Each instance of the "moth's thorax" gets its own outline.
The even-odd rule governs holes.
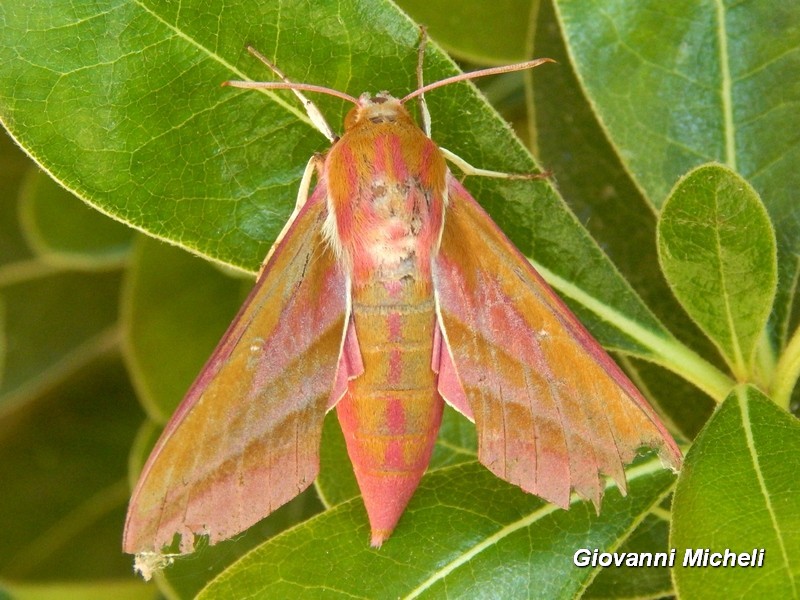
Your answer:
[[[438,245],[443,219],[446,167],[444,159],[437,145],[423,133],[397,99],[383,93],[373,97],[364,94],[346,118],[344,134],[327,155],[325,169],[330,213],[335,221],[329,229],[341,251],[355,286],[362,286],[371,281],[397,281],[410,277],[424,287],[430,287],[430,258]]]

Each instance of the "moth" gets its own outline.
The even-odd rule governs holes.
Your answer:
[[[146,576],[164,563],[163,549],[180,535],[180,553],[191,553],[196,535],[206,535],[211,545],[243,531],[306,489],[318,475],[320,438],[325,414],[335,408],[370,522],[372,546],[380,546],[391,534],[428,465],[446,403],[476,424],[479,460],[497,476],[566,509],[573,490],[599,507],[606,474],[625,492],[624,467],[642,445],[658,449],[664,462],[677,469],[681,452],[642,395],[484,211],[446,165],[449,158],[465,171],[465,163],[433,142],[423,93],[454,81],[537,66],[548,58],[466,74],[425,86],[421,83],[424,40],[419,49],[418,89],[400,100],[385,92],[356,98],[327,88],[290,82],[275,66],[251,48],[282,80],[271,82],[225,82],[238,88],[291,89],[303,101],[313,122],[333,143],[325,155],[311,158],[302,180],[295,210],[266,259],[252,292],[166,427],[144,467],[129,504],[123,549],[138,556],[138,568]],[[302,91],[330,93],[353,103],[339,138]],[[419,97],[422,127],[418,126],[404,104]]]

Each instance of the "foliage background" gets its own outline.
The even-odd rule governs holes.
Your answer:
[[[796,471],[800,447],[792,393],[800,364],[796,294],[800,217],[795,190],[799,189],[800,7],[782,2],[509,0],[454,2],[383,1],[223,3],[219,2],[11,0],[0,5],[0,119],[34,164],[6,137],[0,143],[0,369],[0,593],[19,598],[194,596],[212,580],[205,597],[264,595],[379,597],[663,597],[800,596],[800,516]],[[467,181],[468,188],[629,371],[689,453],[673,500],[674,477],[647,456],[629,470],[630,495],[609,488],[600,516],[577,500],[566,513],[499,481],[475,463],[472,426],[448,413],[432,467],[392,540],[379,553],[368,548],[366,520],[334,422],[325,431],[322,475],[315,487],[243,535],[178,562],[155,585],[138,582],[119,546],[129,486],[153,441],[238,307],[262,258],[288,215],[306,158],[327,146],[291,97],[217,89],[223,79],[268,76],[243,49],[251,42],[294,78],[350,92],[413,89],[417,26],[401,10],[428,25],[433,42],[425,64],[429,82],[455,72],[444,50],[470,68],[550,55],[559,64],[480,82],[485,98],[509,120],[538,163],[555,173],[551,183]],[[478,166],[514,172],[535,170],[531,156],[472,86],[464,83],[430,94],[434,140]],[[700,547],[768,550],[762,569],[579,569],[571,564],[575,549],[610,551]],[[347,108],[335,99],[318,99],[334,127]]]

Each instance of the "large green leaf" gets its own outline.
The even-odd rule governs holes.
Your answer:
[[[796,598],[800,596],[800,505],[800,481],[796,475],[800,453],[800,422],[779,408],[755,388],[740,385],[725,401],[700,435],[688,454],[674,497],[671,546],[677,549],[680,556],[673,574],[680,596],[684,598]],[[722,554],[727,548],[736,553],[751,553],[755,548],[766,551],[762,567],[681,567],[686,549],[705,549]]]
[[[775,322],[782,343],[796,324],[790,320],[800,249],[800,208],[793,193],[800,185],[800,143],[796,133],[800,128],[800,113],[795,108],[800,99],[798,51],[800,47],[800,3],[777,0],[750,2],[683,0],[668,3],[652,0],[633,3],[622,0],[555,0],[571,57],[579,77],[618,155],[650,204],[660,208],[677,179],[693,167],[712,161],[723,163],[747,179],[760,194],[775,224],[779,249],[780,285]]]
[[[268,597],[317,598],[322,594],[334,598],[423,597],[572,598],[586,586],[596,572],[574,566],[572,557],[578,548],[614,547],[620,544],[653,507],[672,489],[673,476],[653,460],[629,470],[630,495],[623,499],[616,490],[609,490],[599,517],[588,503],[579,502],[565,512],[499,480],[475,462],[437,470],[425,478],[393,536],[378,550],[369,547],[366,515],[359,499],[341,505],[277,537],[245,556],[206,588],[199,598]]]
[[[686,310],[715,343],[740,380],[754,380],[754,354],[772,308],[777,282],[776,251],[774,233],[766,211],[757,194],[743,179],[721,165],[712,164],[696,168],[679,181],[664,206],[658,225],[659,256],[662,266],[674,293]]]

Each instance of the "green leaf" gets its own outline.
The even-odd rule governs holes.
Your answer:
[[[794,333],[775,367],[772,380],[770,386],[771,396],[778,405],[788,410],[794,394],[795,403],[792,409],[794,413],[798,413],[800,390],[796,386],[800,373],[800,328]]]
[[[78,598],[82,600],[106,600],[110,598],[117,600],[157,600],[157,590],[152,586],[148,586],[141,582],[122,580],[112,580],[87,583],[9,584],[0,584],[0,597],[4,600],[3,591],[8,590],[10,600],[72,600]]]
[[[141,236],[137,241],[128,272],[122,300],[123,310],[122,322],[125,358],[141,400],[150,417],[163,425],[187,391],[235,315],[243,298],[242,290],[251,284],[227,276],[209,264],[181,250]]]
[[[582,598],[599,598],[603,599],[616,598],[659,598],[671,595],[673,591],[669,570],[660,566],[642,567],[617,566],[601,570],[586,591]],[[630,553],[667,553],[671,550],[668,545],[669,521],[650,513],[629,537],[616,551]]]
[[[477,451],[478,445],[475,425],[448,405],[445,405],[441,426],[429,467],[429,471],[453,466],[474,461],[477,457]]]
[[[670,491],[674,477],[652,460],[629,470],[630,492],[625,499],[615,490],[609,490],[599,517],[588,503],[576,502],[569,511],[562,511],[505,483],[474,462],[435,471],[426,476],[392,537],[379,549],[370,548],[366,515],[359,498],[341,505],[269,541],[240,560],[207,587],[199,598],[240,597],[271,597],[314,598],[323,593],[328,597],[366,598],[387,597],[419,597],[572,598],[586,586],[595,573],[590,568],[578,569],[573,564],[573,555],[578,548],[614,548],[622,542],[650,510]],[[291,559],[302,555],[303,561]]]
[[[660,208],[677,179],[693,167],[714,161],[724,164],[751,182],[762,198],[775,226],[779,251],[780,285],[774,320],[780,344],[784,343],[798,321],[790,320],[800,265],[800,207],[793,192],[800,187],[800,143],[796,133],[800,128],[798,72],[796,57],[800,42],[800,3],[775,0],[756,2],[708,2],[697,0],[628,2],[624,0],[554,0],[572,60],[580,80],[617,154],[650,203]]]
[[[754,380],[754,352],[771,310],[777,283],[776,251],[774,234],[768,215],[756,192],[741,178],[721,165],[709,165],[695,168],[678,182],[664,206],[658,226],[659,255],[662,267],[672,290],[687,312],[715,343],[740,381]]]
[[[18,202],[10,200],[18,197],[25,173],[31,168],[30,162],[5,132],[0,132],[0,187],[7,200],[0,202],[0,266],[24,260],[32,255],[23,236],[17,218]]]
[[[346,447],[346,443],[336,413],[333,411],[325,417],[320,452],[320,473],[315,481],[314,486],[326,508],[334,506],[353,498],[360,497],[360,492]]]
[[[4,270],[0,275],[0,299],[4,307],[5,339],[8,349],[5,359],[5,375],[0,386],[0,413],[32,398],[67,374],[87,363],[116,343],[117,335],[115,328],[120,278],[119,271],[92,273],[61,271],[33,262],[26,262]]]
[[[127,576],[131,573],[130,561],[120,553],[120,535],[128,493],[126,474],[128,449],[133,439],[141,414],[118,356],[107,355],[74,373],[62,383],[0,417],[0,479],[4,484],[0,499],[0,577],[8,580],[68,581]]]
[[[763,567],[684,568],[676,566],[673,574],[680,597],[689,598],[797,598],[800,594],[800,504],[800,481],[797,476],[797,458],[800,454],[800,423],[751,386],[739,386],[725,401],[700,435],[686,457],[673,502],[673,526],[671,544],[681,556],[685,549],[707,548],[712,552],[723,552],[727,549],[737,553],[751,552],[755,549],[765,549]]]
[[[426,26],[429,34],[450,53],[458,58],[479,64],[490,64],[499,65],[529,60],[529,45],[539,4],[539,0],[500,0],[489,2],[482,0],[442,0],[435,2],[420,0],[399,0],[398,5],[416,21]]]
[[[38,169],[32,166],[27,175],[20,201],[20,217],[28,245],[34,249],[39,258],[50,264],[85,269],[103,269],[120,263],[127,255],[133,234],[132,230],[106,217],[82,203]]]

